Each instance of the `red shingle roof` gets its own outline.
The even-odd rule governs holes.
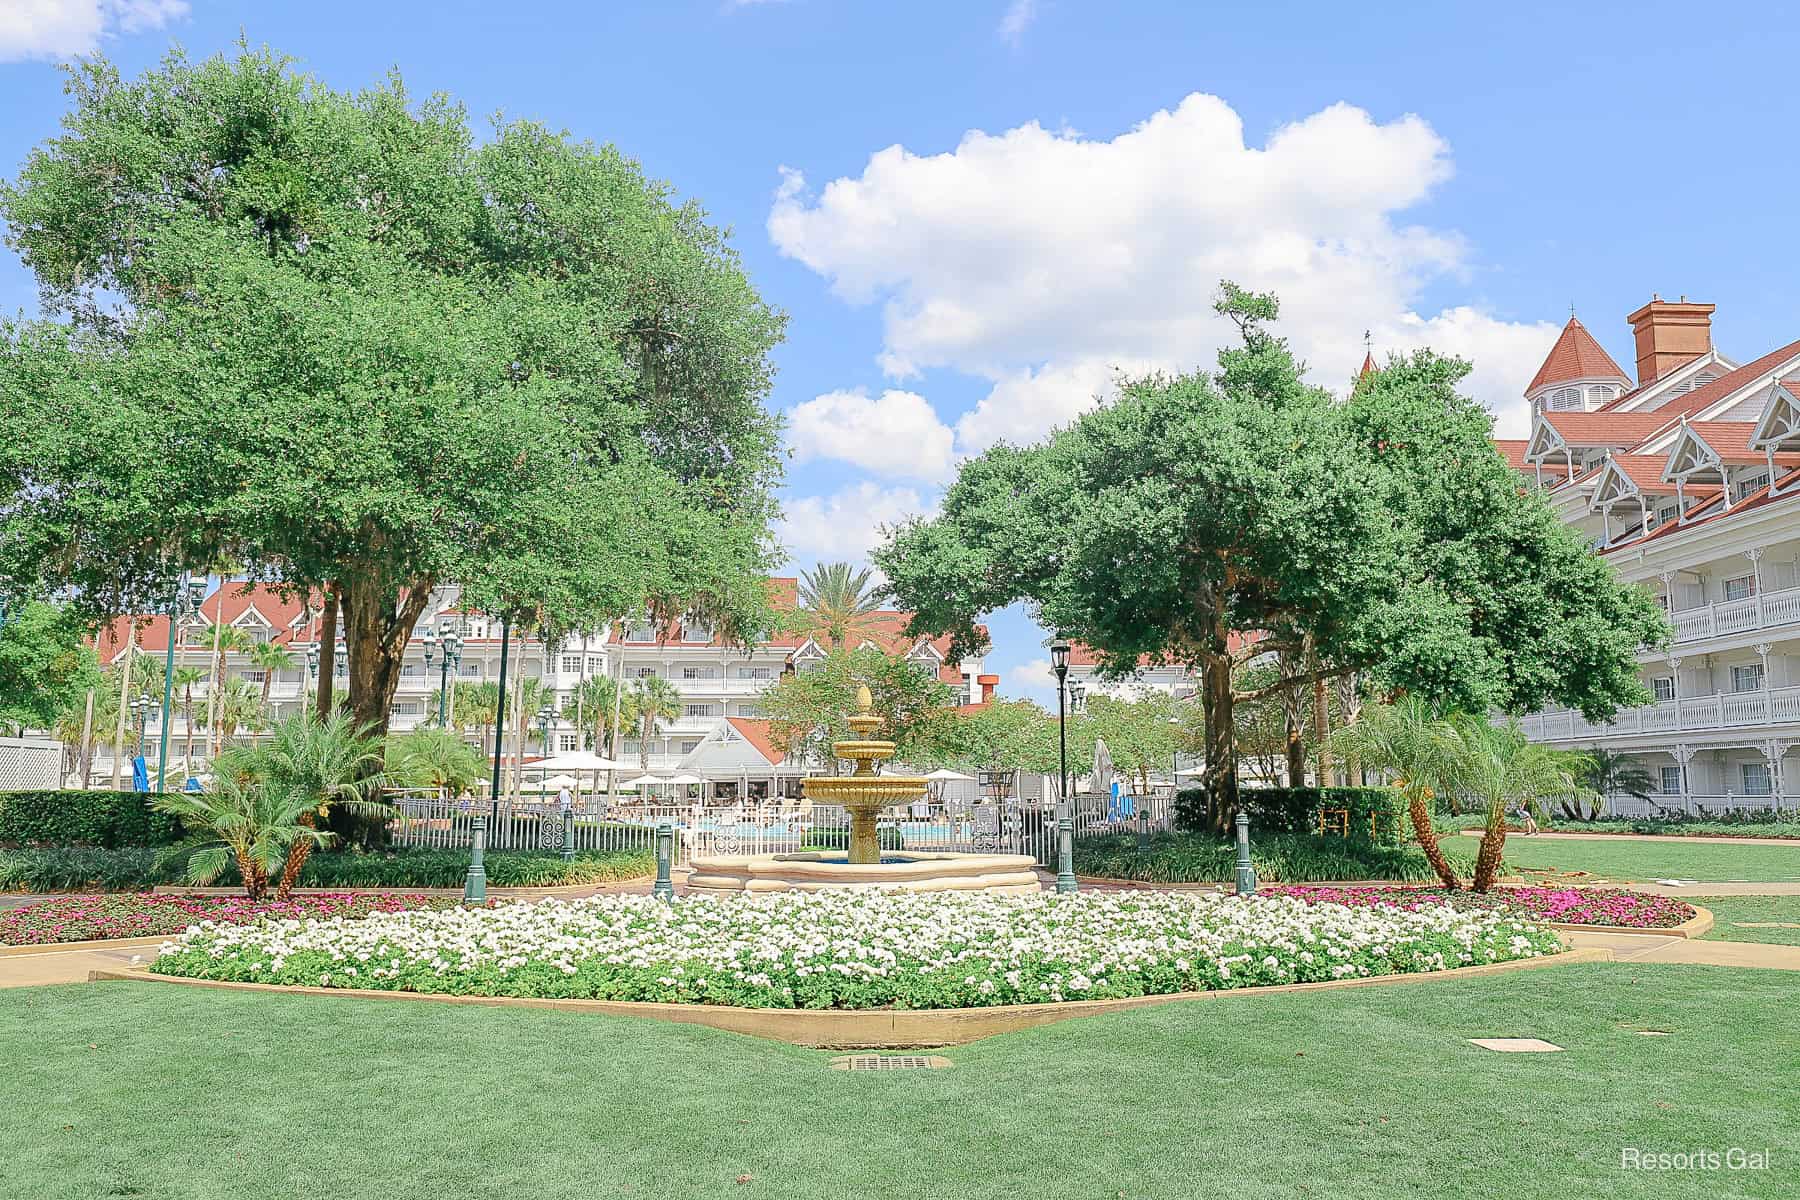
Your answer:
[[[1795,341],[1740,367],[1701,387],[1697,388],[1658,410],[1659,414],[1672,417],[1684,413],[1691,415],[1702,411],[1731,393],[1772,373],[1786,362],[1800,356],[1800,341]]]
[[[1530,469],[1530,465],[1525,462],[1524,454],[1529,442],[1524,439],[1495,439],[1493,444],[1508,464],[1516,470],[1524,471]]]
[[[774,745],[770,731],[771,723],[767,720],[738,717],[727,717],[726,719],[733,729],[747,741],[753,748],[773,765],[783,762],[786,755]]]
[[[1618,378],[1629,383],[1629,378],[1577,319],[1572,315],[1526,390],[1527,396],[1546,386],[1579,379]]]
[[[1660,410],[1652,413],[1556,412],[1545,410],[1540,414],[1569,446],[1601,446],[1622,448],[1635,445],[1669,424],[1674,418],[1673,414]]]

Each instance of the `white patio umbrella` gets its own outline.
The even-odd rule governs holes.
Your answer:
[[[587,751],[566,752],[532,764],[532,768],[553,771],[608,771],[628,769],[628,765]]]
[[[927,774],[925,778],[938,782],[951,781],[972,781],[974,777],[948,768],[941,768]]]
[[[559,774],[534,782],[528,782],[522,785],[522,790],[544,792],[554,791],[565,787],[572,788],[578,786],[579,781],[571,775]]]
[[[666,782],[663,778],[648,774],[620,783],[621,790],[637,790],[644,787],[658,785]]]

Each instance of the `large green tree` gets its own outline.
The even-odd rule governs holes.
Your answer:
[[[913,632],[949,632],[964,653],[978,641],[974,622],[987,611],[1025,600],[1046,626],[1094,647],[1104,672],[1124,676],[1142,661],[1183,663],[1200,673],[1211,820],[1219,826],[1237,801],[1234,705],[1358,670],[1377,693],[1420,692],[1457,709],[1522,711],[1554,698],[1599,718],[1643,697],[1633,658],[1638,644],[1662,642],[1667,626],[1648,596],[1623,584],[1535,494],[1523,490],[1491,446],[1491,418],[1455,389],[1468,365],[1426,353],[1392,364],[1345,404],[1304,382],[1302,366],[1271,329],[1277,302],[1225,284],[1217,310],[1237,325],[1241,341],[1220,353],[1216,372],[1125,380],[1114,398],[1033,447],[998,446],[963,465],[937,516],[903,525],[875,555],[898,600],[916,613]],[[1305,667],[1252,692],[1234,687],[1234,668],[1270,651],[1298,655]]]
[[[872,712],[884,720],[874,736],[895,741],[899,761],[913,761],[914,737],[927,737],[931,718],[950,703],[951,690],[916,662],[869,647],[830,650],[825,658],[798,673],[784,675],[763,692],[757,703],[770,724],[771,738],[780,749],[836,771],[838,762],[831,750],[832,743],[854,737],[846,719],[854,713],[856,686],[863,683],[871,690]]]
[[[83,710],[87,689],[104,686],[95,652],[83,642],[83,624],[66,608],[39,602],[30,602],[0,614],[0,724],[0,728],[12,731],[28,727],[48,730],[65,712]]]
[[[316,588],[335,601],[348,651],[348,705],[372,737],[385,730],[406,640],[436,585],[460,582],[467,603],[552,635],[635,612],[697,612],[729,637],[750,639],[768,624],[771,490],[779,475],[779,424],[763,405],[784,320],[756,295],[722,232],[615,149],[576,141],[531,122],[502,123],[479,140],[451,99],[410,97],[396,76],[358,93],[339,92],[297,73],[279,54],[246,48],[196,64],[177,53],[133,81],[102,59],[72,67],[63,133],[38,147],[0,197],[10,241],[37,276],[48,320],[0,327],[0,474],[11,494],[0,516],[0,594],[41,594],[62,587],[89,618],[164,605],[179,571],[229,558],[297,593]]]

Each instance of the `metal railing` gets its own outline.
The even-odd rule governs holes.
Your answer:
[[[849,819],[841,807],[788,799],[741,805],[609,803],[605,797],[584,797],[570,808],[575,851],[653,850],[656,827],[666,822],[675,828],[677,864],[686,864],[696,855],[790,853],[806,849],[839,848],[847,844]],[[923,802],[887,810],[880,821],[882,846],[909,851],[1028,854],[1047,867],[1056,861],[1056,810],[1036,800]],[[482,812],[488,817],[486,846],[491,850],[561,850],[564,819],[557,799],[455,800],[433,795],[401,794],[386,797],[398,813],[390,822],[391,838],[401,846],[466,849],[472,845],[474,816]],[[1077,795],[1073,812],[1075,837],[1158,832],[1170,828],[1170,799],[1165,796],[1121,800],[1098,795]]]
[[[1762,593],[1735,600],[1714,602],[1690,609],[1676,610],[1670,614],[1677,643],[1693,641],[1800,623],[1800,587]]]

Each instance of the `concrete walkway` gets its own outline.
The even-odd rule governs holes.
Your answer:
[[[49,945],[40,953],[17,954],[0,958],[0,988],[86,982],[90,971],[100,969],[127,969],[148,964],[157,955],[157,947],[153,945],[118,949],[57,950]]]
[[[1782,945],[1678,938],[1652,934],[1572,932],[1567,935],[1577,949],[1598,948],[1611,951],[1617,961],[1693,964],[1800,971],[1800,947]]]
[[[1698,899],[1709,897],[1791,895],[1800,895],[1800,882],[1702,882],[1667,884],[1649,881],[1606,884],[1655,895]]]

